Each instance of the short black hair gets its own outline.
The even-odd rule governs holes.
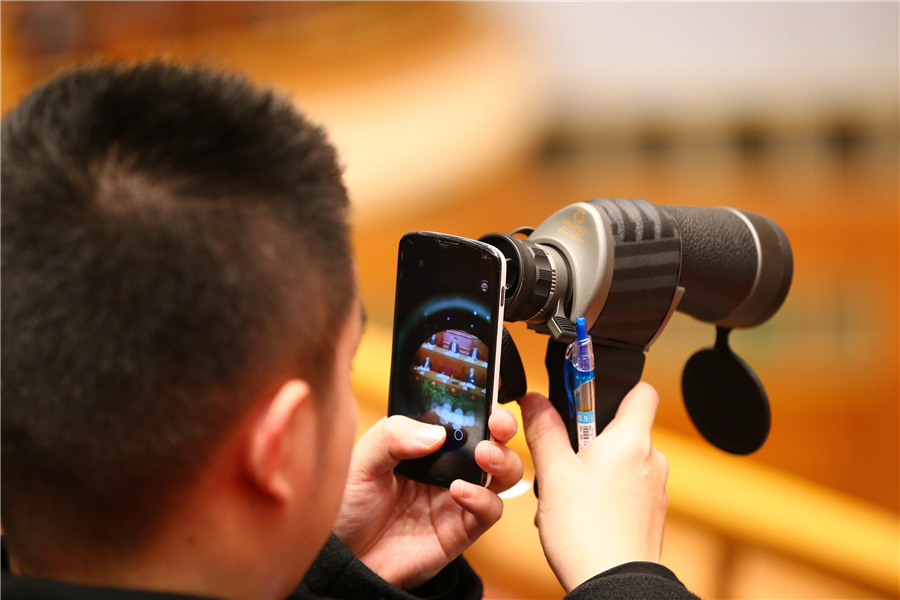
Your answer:
[[[311,124],[284,96],[256,88],[240,76],[151,60],[133,65],[101,64],[61,73],[32,91],[2,122],[2,523],[10,545],[24,559],[37,561],[49,547],[61,548],[59,540],[102,545],[114,552],[132,548],[158,524],[176,491],[195,477],[215,448],[244,415],[277,364],[287,365],[319,390],[328,385],[337,334],[348,315],[355,289],[347,220],[348,202],[336,154],[320,128]]]

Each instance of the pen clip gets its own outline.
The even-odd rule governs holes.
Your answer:
[[[566,353],[566,357],[564,369],[564,380],[566,392],[568,397],[570,413],[570,418],[575,418],[575,407],[576,403],[572,386],[572,382],[574,378],[574,366],[571,354],[575,351],[575,343],[569,345]]]

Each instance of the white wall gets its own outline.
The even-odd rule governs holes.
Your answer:
[[[583,3],[498,3],[487,8],[536,44],[543,63],[540,69],[549,79],[555,111],[563,125],[593,127],[608,131],[624,131],[650,125],[676,130],[715,130],[750,121],[778,129],[808,129],[846,116],[863,125],[894,126],[898,119],[898,74],[900,67],[900,5],[896,2],[870,3],[779,2],[739,3]]]

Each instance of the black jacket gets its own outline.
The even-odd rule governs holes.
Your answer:
[[[327,598],[346,600],[417,600],[424,598],[435,600],[476,600],[482,598],[483,590],[481,581],[463,557],[459,557],[423,586],[409,592],[394,587],[372,572],[341,543],[336,536],[332,535],[298,587],[290,597],[293,600],[320,600]],[[697,600],[696,596],[690,593],[669,569],[655,563],[633,562],[613,568],[585,582],[566,596],[566,600],[609,600],[626,598],[630,600]],[[4,598],[15,599],[78,600],[82,599],[109,600],[189,600],[198,597],[170,593],[82,586],[44,579],[15,576],[9,570],[5,546],[2,555],[2,593]]]

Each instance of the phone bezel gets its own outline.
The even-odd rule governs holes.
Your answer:
[[[494,359],[489,362],[490,370],[488,376],[491,381],[490,397],[486,403],[488,407],[485,417],[485,439],[493,439],[488,424],[490,417],[496,409],[498,402],[502,333],[505,301],[506,261],[502,253],[494,247],[479,241],[447,234],[425,231],[414,231],[406,234],[402,237],[398,246],[398,276],[402,262],[401,254],[404,249],[404,245],[411,241],[414,248],[417,242],[436,242],[447,248],[463,246],[489,254],[495,269],[499,274],[493,284],[497,285],[499,292],[495,301],[491,302],[490,308],[492,315],[496,315],[495,326],[491,332],[492,338],[488,343],[489,355]],[[411,468],[409,461],[403,461],[394,469],[397,473],[412,480],[440,487],[449,487],[453,480],[439,479],[418,468]],[[391,399],[395,397],[395,383],[393,375],[397,358],[393,350],[388,414],[402,414],[392,412]],[[479,467],[481,474],[480,481],[463,480],[486,487],[490,484],[491,476]],[[398,279],[395,291],[395,321],[392,328],[393,336],[397,336],[397,297],[400,293],[400,283]],[[396,351],[396,340],[392,340],[392,348]]]

